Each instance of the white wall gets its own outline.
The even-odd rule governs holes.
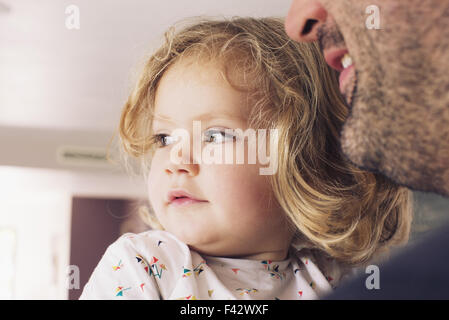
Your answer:
[[[0,298],[27,299],[67,299],[66,283],[67,279],[67,267],[69,263],[71,207],[71,200],[73,195],[105,198],[140,198],[145,197],[145,188],[143,181],[123,175],[102,173],[73,172],[67,171],[0,166],[0,239],[5,239],[12,233],[14,238],[12,242],[3,242],[0,246],[0,254],[2,258],[0,265]]]

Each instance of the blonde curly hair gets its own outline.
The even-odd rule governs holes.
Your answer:
[[[182,58],[188,58],[197,61],[216,60],[222,62],[224,72],[230,84],[240,90],[247,90],[253,106],[249,118],[250,128],[277,128],[279,133],[278,160],[278,171],[270,178],[275,196],[293,225],[297,228],[297,238],[307,242],[337,260],[348,265],[360,265],[369,261],[379,252],[395,244],[405,243],[408,239],[412,217],[412,193],[407,189],[397,185],[381,175],[361,170],[350,163],[342,154],[339,139],[341,129],[349,110],[343,101],[338,87],[337,74],[327,66],[316,43],[298,43],[290,41],[284,30],[283,20],[275,18],[235,18],[221,21],[210,19],[197,21],[178,30],[172,29],[165,34],[165,43],[148,59],[137,84],[126,102],[121,116],[119,132],[124,152],[136,158],[143,159],[142,164],[146,167],[153,151],[153,143],[150,137],[155,94],[160,80],[167,69]]]

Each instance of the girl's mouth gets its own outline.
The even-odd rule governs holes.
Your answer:
[[[177,206],[185,206],[195,204],[208,202],[206,201],[202,201],[193,199],[186,197],[178,197],[180,198],[175,198],[174,200],[170,202],[170,205]]]
[[[208,202],[207,200],[203,200],[196,197],[192,195],[186,191],[181,189],[176,189],[178,190],[172,190],[169,192],[167,197],[169,206],[170,205],[177,206],[185,206],[195,204],[204,203]]]

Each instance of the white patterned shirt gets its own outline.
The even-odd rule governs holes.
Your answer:
[[[126,233],[109,246],[84,288],[80,299],[185,299],[189,300],[200,299],[228,300],[241,299],[270,300],[275,299],[286,300],[305,299],[316,299],[328,294],[342,277],[341,268],[331,259],[319,257],[308,249],[295,249],[292,245],[287,260],[278,261],[215,257],[202,255],[191,249],[168,231],[151,230],[138,234]],[[325,266],[320,270],[317,265]]]

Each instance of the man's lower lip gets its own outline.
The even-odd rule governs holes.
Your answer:
[[[175,206],[185,206],[202,203],[206,203],[208,201],[193,200],[195,199],[187,198],[179,198],[177,199],[176,199],[171,202],[170,201],[170,205]]]
[[[355,72],[355,70],[354,65],[351,65],[351,66],[345,69],[340,73],[339,80],[339,84],[341,93],[345,93],[347,89],[348,81],[350,77],[351,73]]]

